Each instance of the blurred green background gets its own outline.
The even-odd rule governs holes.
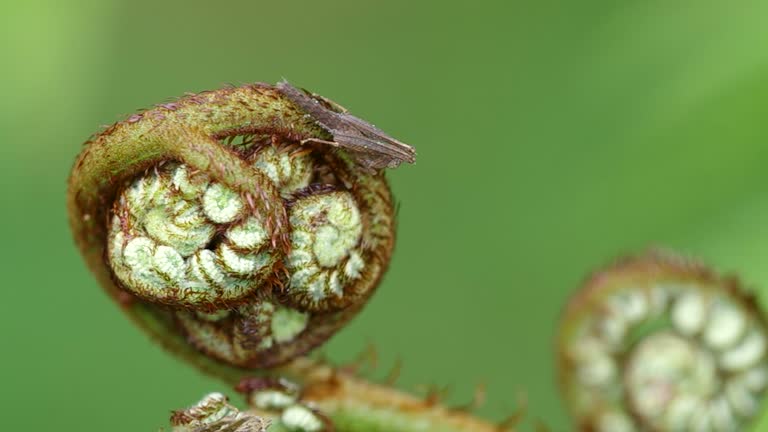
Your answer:
[[[409,389],[431,384],[451,386],[450,402],[468,401],[476,383],[488,383],[488,401],[479,413],[497,420],[513,412],[524,398],[529,402],[524,429],[540,418],[557,431],[570,430],[554,384],[552,347],[558,314],[566,298],[589,270],[621,254],[661,244],[701,257],[725,271],[739,272],[750,285],[768,291],[768,144],[768,2],[566,1],[357,2],[241,1],[206,2],[104,1],[5,1],[0,8],[0,90],[1,207],[2,332],[1,381],[2,430],[153,431],[167,424],[168,410],[191,403],[208,391],[229,389],[174,359],[127,322],[90,276],[72,244],[64,208],[67,172],[88,135],[138,109],[190,92],[253,81],[275,82],[283,77],[333,99],[418,149],[418,163],[389,173],[400,204],[399,240],[391,270],[368,308],[324,349],[336,361],[350,360],[372,342],[379,351],[382,377],[398,357],[404,361],[400,386]]]

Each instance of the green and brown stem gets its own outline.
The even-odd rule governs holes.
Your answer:
[[[301,356],[331,336],[363,308],[386,270],[394,243],[394,213],[391,195],[383,174],[356,162],[354,155],[332,145],[335,136],[275,87],[263,83],[192,95],[146,110],[106,129],[86,143],[70,177],[67,205],[75,240],[88,265],[106,291],[138,325],[168,349],[201,369],[235,385],[244,377],[256,375],[288,378],[303,387],[302,402],[310,403],[331,419],[337,431],[495,431],[495,426],[383,386],[375,385]],[[342,112],[335,121],[350,122],[368,134],[365,122]],[[301,102],[326,101],[308,92]],[[374,144],[367,156],[376,158]],[[375,142],[376,133],[362,141]]]

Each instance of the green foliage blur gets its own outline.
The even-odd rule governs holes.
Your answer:
[[[546,0],[449,2],[392,0],[385,2],[230,1],[226,2],[154,1],[10,0],[0,5],[0,182],[1,287],[0,430],[151,432],[167,424],[168,410],[190,404],[210,390],[232,391],[173,358],[132,326],[96,285],[72,244],[65,213],[66,180],[74,157],[90,134],[138,109],[190,92],[255,81],[275,82],[283,77],[333,99],[419,150],[418,163],[389,173],[400,205],[398,246],[389,273],[368,308],[323,350],[335,361],[348,361],[372,343],[379,351],[379,378],[400,358],[404,365],[398,386],[409,389],[448,385],[452,404],[469,400],[476,384],[487,383],[487,403],[478,412],[500,420],[527,400],[525,431],[539,418],[556,431],[571,429],[558,395],[553,368],[553,341],[561,306],[586,273],[616,256],[659,244],[698,256],[724,270],[737,272],[761,294],[768,291],[768,14],[768,2]]]

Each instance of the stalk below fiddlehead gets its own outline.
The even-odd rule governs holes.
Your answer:
[[[323,342],[359,312],[374,291],[389,262],[394,242],[394,219],[392,199],[381,168],[413,161],[413,149],[352,115],[332,101],[282,83],[277,86],[258,84],[191,95],[137,114],[92,137],[78,158],[70,179],[68,201],[71,226],[82,254],[106,291],[118,301],[127,314],[165,346],[201,368],[237,384],[244,375],[272,375],[296,380],[343,430],[366,430],[366,419],[397,418],[400,431],[411,431],[429,424],[434,430],[494,430],[492,426],[426,405],[404,412],[413,400],[397,392],[365,383],[331,368],[301,359],[301,355]],[[316,392],[335,382],[334,392]]]
[[[628,431],[744,431],[757,413],[768,388],[768,327],[755,302],[743,290],[736,279],[719,277],[700,264],[681,258],[655,253],[647,256],[627,259],[593,275],[569,303],[562,321],[558,358],[563,392],[573,415],[582,430],[621,432]]]

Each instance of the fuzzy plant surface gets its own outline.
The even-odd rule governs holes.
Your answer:
[[[661,252],[652,253],[624,259],[594,273],[568,303],[561,322],[557,358],[563,395],[579,430],[603,432],[630,432],[653,431],[667,432],[700,431],[733,432],[750,430],[759,414],[763,411],[768,383],[768,327],[765,316],[754,299],[735,277],[722,277],[697,261]]]
[[[84,259],[104,289],[137,325],[180,358],[240,389],[264,422],[235,413],[220,395],[207,396],[195,410],[174,416],[174,424],[183,431],[257,431],[270,425],[268,431],[498,431],[507,429],[383,385],[374,384],[345,371],[304,356],[338,331],[363,308],[374,292],[389,263],[395,239],[395,213],[383,170],[414,161],[415,150],[353,115],[333,101],[283,82],[276,85],[252,84],[189,95],[130,116],[91,137],[77,159],[69,179],[68,208],[71,228]]]

